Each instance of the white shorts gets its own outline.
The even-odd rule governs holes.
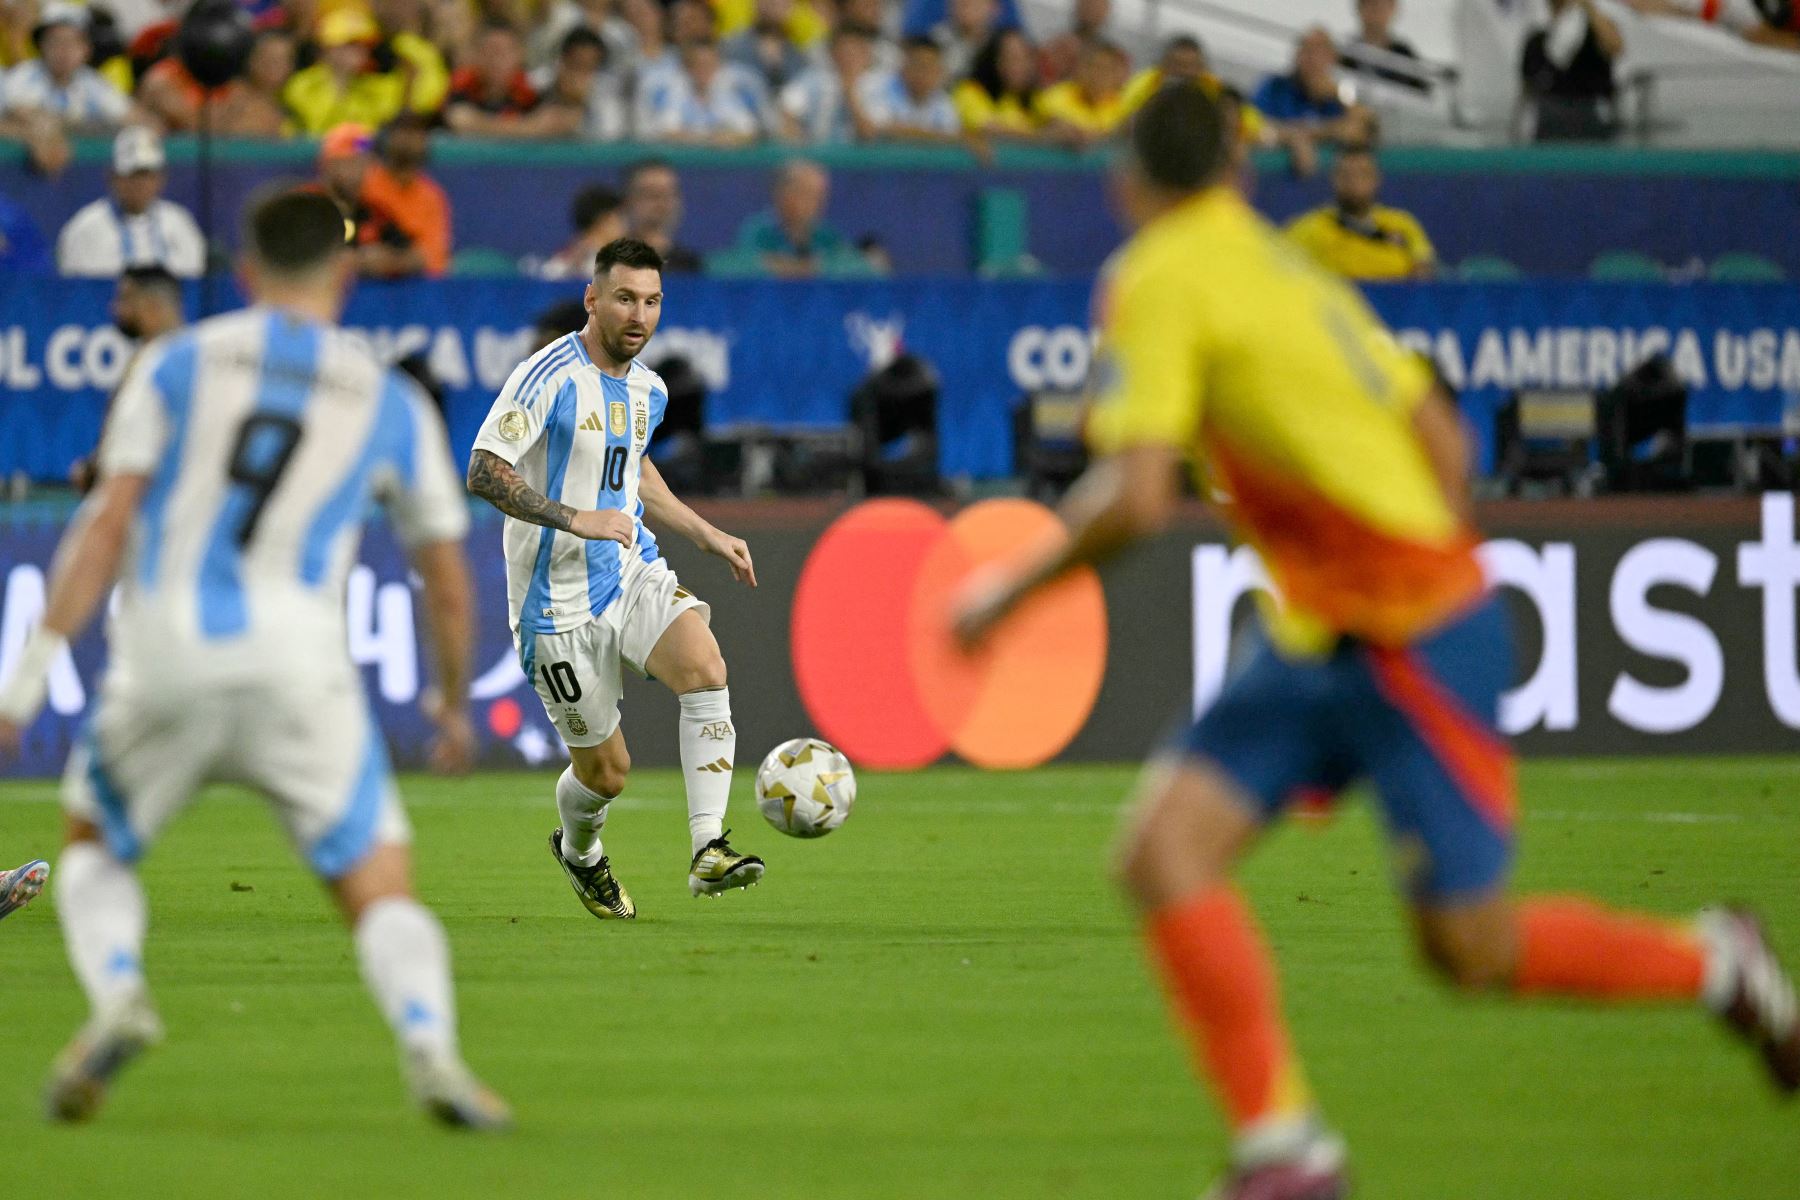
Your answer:
[[[300,854],[327,880],[343,876],[379,844],[408,842],[411,833],[395,788],[382,735],[369,714],[359,677],[349,672],[330,682],[239,685],[205,691],[130,685],[111,672],[103,683],[90,726],[68,761],[62,788],[64,810],[101,828],[111,851],[124,862],[136,861],[161,830],[209,782],[237,782],[264,792]]]
[[[682,587],[667,563],[660,558],[648,564],[633,556],[627,560],[621,579],[621,595],[607,610],[580,627],[561,633],[514,632],[521,664],[563,741],[571,747],[591,747],[606,741],[619,726],[623,683],[622,666],[648,678],[644,663],[668,627],[684,612],[693,609],[710,621],[710,606]]]

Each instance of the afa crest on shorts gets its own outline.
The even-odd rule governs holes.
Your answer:
[[[627,404],[622,401],[611,401],[608,407],[608,419],[610,434],[615,437],[622,437],[626,434],[628,427],[628,411]]]

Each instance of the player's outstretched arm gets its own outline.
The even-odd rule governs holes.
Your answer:
[[[435,667],[435,692],[423,706],[439,732],[430,752],[432,769],[445,774],[466,772],[474,763],[475,737],[468,708],[474,635],[472,588],[468,564],[460,540],[429,542],[416,547],[411,558],[423,585],[428,634]]]
[[[56,554],[43,621],[28,640],[9,679],[0,682],[0,749],[12,746],[21,730],[35,718],[44,701],[50,666],[70,641],[86,628],[114,581],[132,524],[148,480],[143,474],[123,474],[106,477],[79,510]]]
[[[646,456],[641,463],[639,492],[646,518],[690,539],[699,549],[725,559],[737,581],[753,588],[757,586],[753,561],[745,542],[718,529],[674,495],[651,460]]]
[[[633,518],[617,510],[579,510],[546,497],[533,488],[502,458],[488,450],[476,449],[472,455],[467,478],[468,491],[492,504],[502,512],[521,521],[565,531],[588,540],[612,540],[629,546],[635,534]]]
[[[1067,540],[1046,549],[1013,573],[978,577],[966,592],[953,618],[957,638],[967,647],[977,647],[997,625],[1025,599],[1078,566],[1100,563],[1134,542],[1159,531],[1167,522],[1179,498],[1178,481],[1182,457],[1171,445],[1151,444],[1130,448],[1093,466],[1071,489],[1057,511],[1069,532]]]

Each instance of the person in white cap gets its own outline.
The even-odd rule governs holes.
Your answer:
[[[129,267],[159,265],[178,277],[196,277],[204,272],[206,243],[189,211],[160,195],[166,182],[164,150],[159,136],[149,129],[135,126],[122,130],[114,140],[110,193],[74,213],[59,235],[56,250],[58,271],[66,276],[116,277]]]

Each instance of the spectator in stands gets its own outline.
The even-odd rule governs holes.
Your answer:
[[[724,147],[744,145],[756,141],[770,125],[770,105],[766,89],[755,74],[722,61],[717,43],[701,38],[681,45],[679,72],[663,72],[640,82],[636,106],[636,128],[640,138]]]
[[[371,0],[381,39],[374,48],[373,57],[377,69],[395,79],[402,87],[400,110],[429,116],[440,112],[448,96],[451,72],[443,50],[427,33],[428,21],[424,0]]]
[[[775,175],[772,209],[750,217],[739,230],[735,249],[741,255],[754,258],[768,274],[782,279],[865,272],[864,261],[855,246],[821,219],[829,193],[829,177],[820,165],[800,158],[785,162]]]
[[[1398,8],[1398,0],[1356,0],[1359,26],[1356,36],[1344,46],[1341,55],[1342,64],[1352,70],[1419,91],[1430,91],[1431,81],[1415,70],[1409,70],[1391,60],[1395,57],[1418,61],[1418,54],[1411,44],[1391,32]]]
[[[657,249],[664,259],[665,273],[695,273],[701,269],[701,256],[675,239],[682,215],[682,200],[678,175],[671,164],[661,159],[647,159],[635,163],[627,169],[624,180],[627,225],[629,234]]]
[[[783,89],[777,102],[786,137],[816,144],[840,144],[869,139],[876,135],[867,100],[870,90],[884,80],[874,69],[874,33],[855,24],[838,24],[829,36],[828,61],[811,67]]]
[[[1046,88],[1037,96],[1037,112],[1051,134],[1062,144],[1082,150],[1113,135],[1127,116],[1123,92],[1129,77],[1129,61],[1119,46],[1097,39],[1082,47],[1072,78]]]
[[[874,56],[874,69],[883,72],[890,72],[899,70],[901,55],[898,42],[899,32],[899,8],[882,0],[838,0],[838,25],[854,25],[870,31]]]
[[[31,42],[38,56],[15,65],[0,78],[0,137],[24,142],[32,162],[48,174],[58,174],[70,162],[69,134],[110,131],[126,120],[133,108],[130,100],[88,64],[91,49],[86,12],[64,2],[46,4],[31,29]]]
[[[1111,0],[1074,0],[1071,25],[1067,31],[1052,38],[1043,45],[1041,77],[1047,86],[1072,78],[1085,47],[1092,43],[1107,40],[1107,27],[1111,19]]]
[[[617,0],[554,0],[531,36],[529,50],[531,61],[542,69],[550,68],[561,53],[567,35],[579,27],[597,35],[605,45],[608,67],[623,73],[629,64],[637,60],[641,45],[637,33],[621,13]]]
[[[949,0],[946,19],[931,31],[931,36],[943,48],[945,72],[950,79],[961,79],[970,74],[979,51],[991,41],[1000,27],[1000,14],[998,0]]]
[[[597,252],[608,243],[626,235],[627,228],[623,198],[608,187],[595,185],[583,189],[575,195],[570,216],[574,237],[544,262],[536,264],[530,273],[550,280],[591,277]]]
[[[1337,51],[1329,33],[1316,26],[1303,34],[1297,43],[1292,73],[1265,79],[1251,100],[1255,109],[1267,121],[1273,139],[1290,148],[1296,173],[1309,176],[1316,168],[1316,147],[1319,142],[1361,146],[1371,141],[1375,130],[1374,113],[1354,101],[1354,96],[1337,78]]]
[[[320,52],[317,62],[292,74],[282,96],[301,132],[315,137],[341,124],[358,124],[370,127],[382,126],[401,112],[405,96],[405,85],[396,77],[377,70],[373,51],[380,41],[380,29],[362,8],[340,7],[327,12],[318,23],[314,38]]]
[[[211,102],[209,117],[216,128],[217,115],[244,85],[240,79],[233,79],[218,87],[206,89],[196,80],[177,54],[171,54],[154,63],[139,81],[135,95],[138,104],[168,132],[190,132],[199,127],[202,104]]]
[[[376,278],[402,278],[421,274],[426,264],[422,253],[392,213],[372,200],[366,187],[372,166],[373,135],[366,127],[346,123],[329,130],[321,140],[318,158],[321,189],[335,201],[345,214],[349,241],[355,246],[356,263],[361,274]]]
[[[293,123],[282,100],[283,90],[295,67],[295,47],[293,37],[283,30],[271,29],[257,35],[246,63],[243,77],[217,106],[213,115],[214,131],[222,137],[274,138],[292,132]]]
[[[533,322],[533,343],[532,354],[560,338],[583,327],[588,319],[585,307],[578,298],[559,302],[539,313]]]
[[[160,265],[147,264],[129,267],[119,275],[110,309],[113,324],[128,338],[141,343],[163,336],[182,327],[185,321],[180,280]]]
[[[54,267],[48,243],[27,210],[0,191],[0,272],[9,275],[50,275]]]
[[[576,117],[575,133],[591,140],[618,140],[627,134],[629,113],[619,73],[611,70],[607,43],[589,27],[579,24],[568,31],[555,62],[531,78],[545,108],[568,108]]]
[[[998,31],[976,55],[969,78],[958,85],[952,96],[967,135],[987,140],[1042,141],[1044,123],[1036,104],[1038,88],[1038,58],[1024,32],[1014,28]]]
[[[1419,222],[1407,212],[1377,203],[1382,180],[1376,156],[1366,147],[1350,147],[1341,152],[1332,170],[1333,202],[1296,219],[1286,230],[1290,239],[1328,269],[1356,280],[1429,279],[1436,273],[1436,252]]]
[[[452,212],[447,192],[425,172],[429,154],[429,124],[423,117],[403,113],[376,139],[377,160],[369,168],[360,194],[370,210],[386,214],[405,237],[409,250],[390,259],[389,273],[438,277],[448,271],[452,245]]]
[[[484,22],[475,42],[473,61],[452,73],[449,105],[445,109],[445,123],[453,132],[491,137],[528,138],[571,135],[578,129],[582,114],[562,110],[533,117],[540,98],[525,74],[523,43],[516,29],[501,20]]]
[[[930,37],[918,36],[906,39],[900,72],[879,77],[867,90],[866,111],[877,137],[891,140],[944,142],[960,140],[961,120],[944,86],[945,74],[942,48]]]
[[[1124,98],[1127,110],[1134,113],[1152,96],[1165,86],[1179,84],[1197,84],[1204,80],[1216,80],[1209,70],[1204,48],[1198,39],[1190,35],[1178,35],[1167,40],[1157,64],[1138,72],[1126,86]]]
[[[1625,46],[1617,24],[1597,9],[1593,0],[1550,0],[1549,22],[1533,31],[1525,41],[1520,68],[1535,121],[1535,138],[1540,141],[1605,140],[1617,134],[1615,63]]]
[[[725,61],[760,76],[771,95],[775,94],[805,71],[809,64],[807,56],[789,33],[795,0],[756,0],[753,24],[724,42],[720,50]]]
[[[113,141],[109,194],[78,209],[64,226],[57,240],[57,266],[63,275],[114,278],[128,267],[156,263],[180,277],[197,277],[205,270],[206,246],[200,229],[186,209],[160,196],[166,182],[164,150],[160,138],[150,129],[135,125],[122,130]]]
[[[785,39],[804,51],[821,47],[830,27],[835,8],[831,0],[793,0],[783,6],[782,31]],[[717,32],[721,38],[729,39],[758,25],[761,5],[756,0],[710,0],[717,17]]]

